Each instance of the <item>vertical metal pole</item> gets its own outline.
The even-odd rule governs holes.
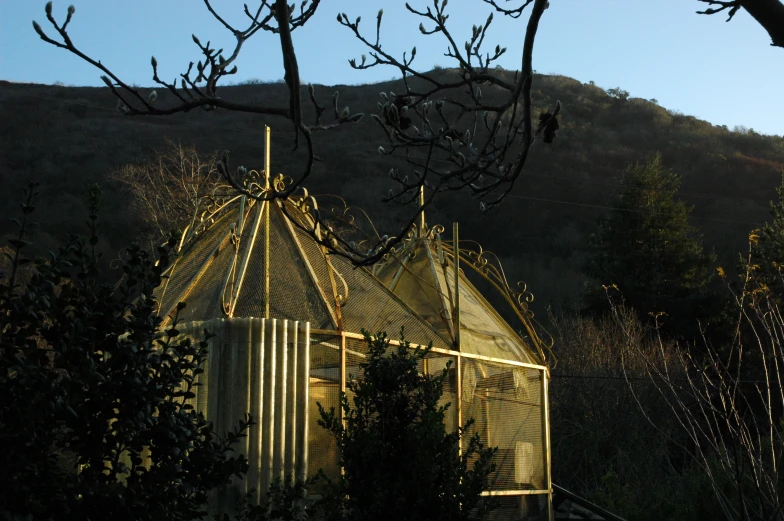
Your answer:
[[[290,377],[287,371],[289,350],[288,345],[288,320],[278,320],[279,327],[276,334],[276,359],[274,393],[273,397],[275,414],[273,427],[273,437],[274,441],[272,458],[273,480],[283,480],[285,476],[285,452],[292,449],[287,445],[286,436],[287,424],[289,420],[287,416],[288,405],[286,396],[290,383]]]
[[[271,135],[271,131],[270,127],[265,125],[265,189],[270,189],[271,163],[271,152],[270,147]]]
[[[453,296],[454,294],[453,311],[454,348],[457,353],[457,366],[456,371],[457,383],[456,385],[458,397],[458,428],[463,427],[463,418],[462,379],[462,358],[460,354],[460,330],[459,307],[459,237],[458,222],[453,222],[453,252],[454,256],[453,261],[454,273]],[[459,447],[459,452],[462,452],[462,438]]]
[[[264,339],[264,353],[263,364],[262,415],[258,427],[261,433],[261,450],[259,487],[263,495],[267,492],[271,483],[273,482],[272,467],[275,440],[273,436],[275,417],[278,413],[274,399],[276,374],[275,375],[277,347],[276,343],[278,334],[277,329],[277,320],[265,320]]]
[[[460,322],[459,289],[459,237],[458,222],[453,222],[453,251],[454,257],[453,261],[454,273],[454,286],[453,290],[454,296],[454,309],[453,316],[455,336],[455,349],[460,351]]]
[[[425,201],[424,184],[420,188],[420,214],[419,237],[424,239],[425,235],[425,225],[426,227],[425,218],[425,213],[424,211]]]
[[[542,369],[542,402],[544,437],[545,456],[546,476],[546,486],[548,491],[546,505],[547,521],[553,521],[552,498],[551,460],[550,433],[549,402],[548,391],[548,375],[549,371],[546,369]]]
[[[270,318],[270,216],[272,201],[269,199],[266,205],[265,224],[265,249],[264,253],[265,271],[265,318]],[[268,198],[270,194],[270,179],[271,173],[270,156],[271,130],[269,126],[265,126],[265,194]]]
[[[298,322],[297,351],[297,425],[298,425],[296,459],[296,479],[303,482],[308,476],[309,424],[309,413],[308,409],[309,399],[310,355],[310,322]]]
[[[341,424],[344,429],[346,428],[346,421],[342,407],[342,398],[346,391],[346,338],[345,333],[341,330],[339,359],[340,357],[339,377],[340,399],[337,408]],[[345,468],[341,465],[340,468],[340,475],[343,476]],[[338,458],[342,458],[341,454]]]
[[[485,388],[485,397],[483,405],[485,426],[484,427],[484,438],[485,442],[488,446],[492,446],[490,439],[491,437],[491,421],[490,406],[489,388]]]
[[[460,353],[458,352],[456,356],[456,390],[458,407],[457,408],[457,426],[459,430],[463,425],[463,410],[462,387],[462,358]],[[461,438],[458,448],[458,454],[462,453],[462,440]]]
[[[344,332],[341,332],[340,343],[340,350],[339,354],[340,360],[339,377],[339,381],[340,391],[341,395],[346,392],[346,337]],[[344,422],[342,407],[338,407],[340,415],[341,422]]]
[[[284,458],[284,481],[296,479],[295,467],[298,457],[297,448],[297,433],[300,429],[299,406],[299,375],[297,366],[299,361],[298,351],[299,347],[298,328],[299,321],[289,321],[287,325],[287,342],[285,348],[288,354],[287,366],[286,399],[285,447]]]

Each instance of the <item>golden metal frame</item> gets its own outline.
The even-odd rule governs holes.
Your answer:
[[[443,338],[433,325],[425,320],[392,291],[410,256],[399,257],[407,250],[411,253],[415,241],[433,241],[435,253],[426,247],[429,263],[436,268],[436,253],[439,266],[443,268],[451,258],[454,280],[454,293],[449,300],[454,304],[451,310],[443,288],[437,288],[442,309],[450,311],[453,343],[451,350],[432,346],[430,352],[448,357],[455,362],[457,403],[456,412],[458,427],[463,425],[464,407],[462,393],[463,363],[467,360],[483,361],[503,366],[532,369],[541,375],[541,388],[542,441],[546,490],[495,490],[482,492],[483,496],[514,496],[547,495],[547,517],[552,520],[552,492],[548,385],[549,373],[545,351],[552,347],[552,337],[546,343],[538,332],[541,328],[529,306],[534,296],[521,281],[514,290],[510,285],[497,255],[476,245],[475,249],[465,248],[466,243],[477,244],[472,241],[460,242],[457,223],[453,223],[452,244],[442,241],[443,226],[437,225],[428,228],[423,211],[419,221],[409,232],[404,239],[379,265],[394,258],[400,262],[400,268],[396,273],[392,289],[384,287],[386,293],[421,321],[438,338]],[[462,352],[460,348],[460,283],[470,283],[461,269],[465,264],[493,286],[513,309],[523,326],[531,344],[540,358],[541,364],[524,362]],[[322,227],[314,216],[319,210],[317,201],[303,188],[301,195],[273,204],[264,201],[255,220],[253,233],[243,259],[235,258],[227,278],[224,290],[231,284],[227,314],[233,316],[261,219],[265,220],[264,242],[265,250],[264,272],[265,317],[269,318],[270,294],[270,267],[269,260],[271,211],[283,211],[281,205],[290,204],[304,216],[303,224],[311,226],[317,237],[338,246],[331,227]],[[365,340],[363,334],[343,331],[341,307],[348,299],[348,284],[333,266],[324,246],[320,248],[326,262],[334,301],[330,301],[289,219],[284,217],[287,229],[326,308],[335,330],[310,329],[310,335],[327,335],[339,341],[339,345],[328,345],[339,350],[339,387],[342,394],[346,392],[347,366],[347,339]],[[180,238],[180,250],[188,239],[199,235],[240,197],[240,214],[235,227],[241,235],[246,225],[246,213],[259,202],[242,196],[231,197],[213,194],[207,207],[189,226]],[[270,128],[265,127],[265,167],[262,174],[252,169],[243,182],[249,192],[262,194],[270,190],[281,191],[285,189],[285,177],[281,174],[272,179],[270,163]],[[231,231],[220,241],[199,271],[191,279],[180,299],[185,298],[232,236]],[[348,224],[358,227],[345,202],[339,216],[333,207],[332,213]],[[503,319],[477,292],[491,314],[505,324]],[[344,294],[339,293],[336,277],[340,278]],[[415,349],[425,349],[423,344],[408,344]],[[400,346],[399,340],[390,340],[391,345]],[[339,406],[340,421],[346,422]],[[176,261],[170,270],[177,268]]]
[[[493,490],[483,491],[481,496],[492,496],[507,497],[537,495],[547,496],[546,506],[548,519],[552,519],[552,486],[551,473],[548,387],[549,377],[549,368],[545,366],[466,353],[453,350],[431,347],[430,352],[444,355],[453,359],[455,363],[456,373],[456,381],[455,392],[457,397],[456,402],[457,426],[463,426],[462,373],[463,359],[483,361],[505,366],[516,367],[522,367],[535,370],[541,375],[541,401],[539,405],[542,411],[543,433],[542,447],[546,489],[523,490],[519,489]],[[318,343],[340,351],[339,373],[339,386],[341,394],[346,392],[346,366],[348,353],[364,358],[364,354],[347,349],[347,339],[364,340],[365,335],[349,332],[341,332],[319,329],[310,329],[310,335],[315,336],[329,336],[339,341],[339,345],[323,342]],[[419,344],[408,343],[411,349],[425,349],[429,347]],[[389,344],[395,346],[401,345],[401,341],[389,339]],[[345,426],[342,408],[338,407],[340,420]],[[460,443],[457,451],[462,452],[462,447]]]

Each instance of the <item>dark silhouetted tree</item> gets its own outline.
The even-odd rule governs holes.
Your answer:
[[[382,333],[372,337],[365,333],[369,349],[366,361],[359,365],[363,376],[347,384],[351,400],[344,393],[342,400],[343,423],[335,410],[326,411],[319,405],[321,416],[319,423],[333,434],[340,450],[344,473],[339,483],[334,486],[326,501],[328,519],[393,521],[403,519],[414,521],[436,520],[449,521],[480,519],[493,505],[480,495],[488,487],[488,478],[495,468],[491,460],[495,450],[484,446],[476,433],[468,441],[459,455],[460,438],[471,421],[457,432],[447,433],[444,421],[449,406],[440,403],[449,367],[435,375],[423,374],[418,370],[429,349],[413,350],[406,342],[391,350],[387,336]]]
[[[0,479],[0,519],[73,520],[99,519],[126,520],[190,520],[202,518],[210,491],[244,474],[248,467],[247,459],[230,453],[251,422],[243,421],[223,438],[185,401],[193,395],[191,389],[207,353],[206,332],[203,342],[181,337],[176,323],[160,332],[153,289],[159,285],[176,242],[158,248],[159,259],[133,245],[125,250],[122,262],[123,280],[117,285],[101,284],[99,276],[97,188],[91,194],[88,238],[73,237],[46,261],[33,261],[24,255],[34,192],[31,184],[23,208],[18,233],[4,252],[4,273],[0,275],[0,441],[3,452]]]
[[[656,154],[641,164],[635,163],[627,168],[621,180],[622,188],[608,217],[602,222],[599,232],[591,237],[592,255],[584,271],[593,281],[589,296],[590,305],[596,306],[606,298],[601,285],[616,285],[627,303],[644,315],[650,312],[666,312],[673,315],[692,305],[711,280],[713,257],[705,252],[700,234],[687,220],[692,209],[677,198],[681,176],[664,167],[660,154]]]

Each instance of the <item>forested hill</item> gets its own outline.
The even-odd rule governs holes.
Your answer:
[[[461,222],[461,237],[475,239],[501,257],[510,279],[524,279],[541,303],[572,301],[582,288],[583,277],[577,272],[587,237],[593,232],[618,189],[619,174],[627,164],[659,151],[666,165],[682,175],[681,198],[694,206],[693,223],[703,228],[706,246],[730,263],[745,246],[748,232],[767,218],[768,202],[774,198],[784,163],[784,137],[758,135],[750,130],[732,131],[659,106],[656,101],[630,97],[619,88],[609,91],[562,76],[536,75],[533,87],[535,114],[560,99],[563,108],[556,140],[552,145],[537,144],[511,197],[500,208],[481,215],[477,202],[463,195],[448,195],[427,212],[429,224]],[[132,238],[139,221],[130,207],[129,198],[108,176],[121,164],[149,160],[154,149],[163,149],[165,136],[205,152],[230,149],[232,164],[261,169],[263,162],[263,124],[270,124],[273,134],[272,162],[275,172],[291,173],[300,168],[305,153],[292,151],[292,128],[285,121],[219,110],[156,118],[122,116],[109,89],[21,84],[0,81],[0,230],[4,235],[12,229],[8,218],[17,217],[22,188],[31,180],[40,180],[37,247],[44,252],[69,232],[82,230],[86,215],[85,194],[88,184],[98,181],[104,185],[102,220],[108,255]],[[314,136],[320,161],[307,185],[311,193],[332,193],[368,210],[377,227],[394,232],[403,212],[377,203],[392,185],[387,173],[391,165],[406,169],[400,158],[381,157],[376,151],[385,136],[368,116],[356,125],[346,125]],[[404,91],[399,81],[359,86],[316,86],[316,94],[327,102],[333,91],[340,91],[340,106],[348,104],[353,112],[375,112],[380,91]],[[253,83],[221,88],[221,97],[244,102],[282,105],[286,87],[278,83]],[[484,100],[492,102],[494,92],[488,87]],[[455,74],[446,68],[437,74]]]

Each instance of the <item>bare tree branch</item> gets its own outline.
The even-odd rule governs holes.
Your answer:
[[[784,456],[783,427],[780,416],[784,401],[784,366],[780,363],[784,357],[784,319],[777,298],[760,278],[754,262],[753,245],[751,240],[742,286],[737,290],[728,284],[737,313],[734,336],[729,346],[713,347],[705,338],[700,357],[695,356],[689,346],[665,345],[657,335],[661,351],[660,358],[669,362],[663,365],[640,351],[649,368],[650,380],[668,404],[672,415],[688,439],[688,446],[680,445],[705,474],[726,519],[783,520],[784,515],[780,486],[780,464]],[[662,418],[647,417],[655,429]]]
[[[142,233],[143,239],[156,246],[177,229],[187,229],[213,201],[217,197],[225,197],[233,190],[223,182],[216,168],[217,152],[207,156],[200,155],[194,147],[173,142],[167,138],[165,149],[155,151],[154,158],[147,162],[123,165],[110,175],[128,190],[133,198],[133,202],[146,228]]]
[[[493,0],[483,0],[500,13],[517,19],[528,5],[533,5],[522,50],[522,73],[510,81],[507,75],[489,69],[508,50],[497,45],[486,53],[485,48],[493,18],[492,12],[483,24],[474,27],[462,50],[447,26],[446,0],[440,0],[421,10],[406,4],[407,11],[423,20],[420,29],[424,35],[440,33],[449,44],[445,56],[455,60],[460,68],[456,78],[445,81],[436,72],[426,73],[412,68],[416,47],[399,59],[382,50],[380,34],[383,11],[378,12],[373,40],[366,38],[359,30],[360,18],[352,22],[345,13],[338,16],[340,24],[350,29],[369,50],[371,62],[363,55],[361,63],[351,60],[350,65],[358,70],[388,64],[401,72],[406,92],[385,94],[374,117],[390,144],[378,149],[383,155],[404,149],[407,162],[413,170],[402,176],[397,168],[389,173],[398,186],[382,199],[407,205],[418,198],[420,188],[426,188],[426,206],[442,191],[469,190],[480,200],[482,210],[500,203],[519,176],[535,139],[546,127],[551,142],[560,105],[547,114],[537,131],[533,130],[530,90],[533,74],[531,63],[534,40],[541,17],[548,4],[546,0],[520,0],[517,8],[503,9]],[[210,0],[202,0],[207,10],[237,41],[228,55],[192,35],[202,57],[195,65],[191,62],[178,81],[167,82],[159,77],[157,60],[152,57],[153,81],[171,94],[163,101],[154,90],[147,95],[123,81],[107,67],[78,49],[66,30],[75,10],[71,6],[62,26],[53,18],[51,1],[46,6],[47,19],[60,37],[59,41],[48,36],[36,22],[32,22],[37,33],[45,42],[67,50],[103,71],[102,79],[118,99],[118,108],[128,115],[167,115],[199,108],[206,110],[224,109],[287,118],[295,128],[295,150],[303,140],[308,155],[302,171],[293,175],[291,184],[262,192],[248,188],[242,173],[231,172],[226,151],[217,165],[226,182],[240,194],[265,200],[291,197],[311,174],[316,157],[311,133],[359,121],[364,116],[338,107],[339,93],[332,95],[333,122],[322,122],[325,106],[319,103],[313,86],[308,88],[308,97],[316,112],[312,126],[303,121],[301,78],[291,32],[304,24],[316,14],[321,0],[304,0],[297,12],[283,0],[259,0],[256,9],[243,8],[249,24],[238,29],[217,12]],[[218,81],[238,71],[234,64],[245,42],[260,30],[278,34],[283,59],[288,99],[284,106],[245,104],[222,99],[217,92]],[[319,241],[357,264],[371,264],[390,252],[409,231],[423,209],[419,207],[398,234],[361,252],[337,234],[318,235],[327,224],[316,214],[316,227],[308,232]],[[482,86],[505,92],[502,102],[483,103]],[[427,157],[417,157],[408,151],[425,148]],[[436,161],[446,164],[447,168],[435,168]]]
[[[784,4],[779,0],[698,0],[698,1],[715,7],[708,8],[703,11],[698,11],[698,14],[710,15],[719,13],[728,10],[728,15],[727,21],[730,21],[740,8],[744,9],[767,31],[772,41],[771,46],[784,47]]]
[[[480,200],[480,208],[486,210],[500,203],[513,187],[522,170],[536,137],[546,125],[533,132],[530,87],[533,77],[532,60],[533,46],[540,19],[548,4],[546,0],[525,0],[515,9],[502,9],[493,1],[486,2],[505,15],[519,17],[527,5],[533,4],[523,46],[521,75],[510,82],[500,73],[489,70],[489,66],[507,51],[497,45],[492,52],[483,52],[482,47],[493,19],[492,12],[484,24],[473,27],[471,35],[461,50],[446,23],[449,17],[445,1],[435,1],[432,6],[419,10],[406,3],[407,10],[425,21],[419,25],[422,35],[443,35],[448,45],[446,56],[455,60],[458,66],[458,78],[446,82],[433,73],[423,73],[410,66],[416,55],[416,47],[398,59],[382,49],[379,36],[383,11],[378,14],[374,39],[364,36],[359,28],[360,19],[353,21],[345,14],[338,15],[338,22],[349,29],[369,50],[371,61],[363,54],[360,61],[352,58],[348,63],[357,70],[386,65],[398,68],[404,82],[405,92],[399,95],[382,93],[382,100],[379,104],[380,114],[371,115],[381,127],[389,141],[390,148],[380,147],[379,153],[391,154],[401,149],[406,151],[407,162],[415,168],[413,181],[394,170],[389,173],[400,186],[384,199],[404,203],[413,200],[422,186],[434,191],[469,190]],[[433,159],[450,166],[439,169],[409,154],[409,150],[428,146],[434,151]],[[490,105],[482,102],[482,84],[505,91],[503,103]],[[558,103],[545,120],[553,129],[560,110]],[[428,169],[429,179],[418,169]],[[412,80],[417,80],[421,87],[414,86]]]

